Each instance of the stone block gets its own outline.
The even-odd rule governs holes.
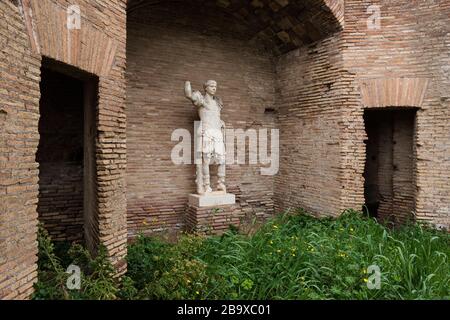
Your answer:
[[[226,205],[232,205],[236,203],[235,195],[233,194],[222,192],[214,192],[203,195],[193,194],[189,195],[189,204],[193,206],[200,207],[208,207]]]

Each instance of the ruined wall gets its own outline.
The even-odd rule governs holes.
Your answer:
[[[401,188],[404,198],[398,196],[394,202],[406,211],[412,206],[418,219],[431,221],[449,226],[449,165],[448,156],[450,130],[448,126],[449,112],[449,69],[450,62],[449,37],[449,1],[345,1],[344,31],[314,45],[285,55],[278,61],[277,68],[280,114],[281,142],[281,165],[280,176],[276,179],[275,198],[278,208],[302,207],[313,213],[335,215],[347,208],[360,209],[364,202],[364,171],[366,151],[364,141],[367,137],[364,126],[363,116],[364,108],[385,107],[421,107],[417,115],[413,149],[413,177],[400,177],[397,183]],[[370,30],[367,24],[372,12],[367,11],[370,5],[381,5],[381,29]],[[384,164],[384,170],[392,170],[394,162]],[[418,186],[413,190],[406,186],[412,181]],[[385,187],[392,191],[391,182],[385,182]],[[385,148],[392,150],[388,143]]]
[[[401,107],[421,107],[417,114],[416,133],[413,148],[416,162],[414,172],[417,187],[415,191],[416,200],[415,211],[416,217],[420,220],[432,221],[437,224],[449,225],[450,207],[450,163],[449,159],[450,141],[450,129],[448,124],[450,117],[449,99],[450,75],[449,69],[450,61],[450,4],[447,0],[411,1],[406,0],[392,1],[365,1],[347,0],[345,10],[345,30],[343,35],[346,48],[343,55],[346,69],[357,75],[357,82],[363,97],[354,108],[347,109],[344,121],[345,128],[353,128],[355,134],[343,136],[342,145],[353,152],[343,154],[343,162],[354,161],[354,166],[348,167],[346,174],[355,178],[345,184],[345,190],[351,195],[362,189],[363,180],[358,179],[363,172],[365,153],[364,139],[363,108],[384,107],[394,106]],[[379,5],[381,9],[381,29],[368,29],[367,22],[370,15],[366,9],[371,5]],[[362,198],[350,199],[343,199],[346,207],[360,207]],[[368,79],[376,79],[371,85],[366,85]],[[381,86],[372,85],[378,82]]]
[[[37,276],[37,249],[36,238],[37,226],[38,168],[35,158],[39,139],[37,132],[39,116],[39,89],[40,59],[32,55],[29,48],[29,42],[22,19],[17,7],[11,1],[0,1],[0,77],[1,81],[0,90],[0,299],[25,298],[32,292],[32,286]]]
[[[323,41],[305,51],[284,56],[278,64],[278,89],[280,93],[280,120],[282,148],[281,174],[277,182],[275,199],[281,208],[301,206],[314,213],[337,214],[347,208],[360,209],[364,202],[364,171],[366,152],[364,141],[367,137],[363,118],[364,108],[393,107],[420,107],[417,116],[412,154],[413,158],[413,176],[402,180],[412,180],[417,187],[406,192],[404,199],[396,199],[398,206],[409,209],[414,201],[413,209],[417,218],[449,226],[449,164],[448,157],[450,130],[448,126],[449,109],[450,19],[450,3],[446,1],[351,1],[345,1],[344,32],[334,36],[332,41],[338,41],[334,48]],[[381,9],[381,29],[369,29],[367,23],[372,13],[367,11],[370,5],[379,5]],[[338,83],[346,84],[339,90],[331,91],[327,96],[319,88],[326,85],[329,79],[339,79]],[[330,63],[330,58],[339,46],[341,53],[342,64]],[[309,114],[317,117],[304,123],[295,121],[304,118]],[[385,188],[392,190],[391,182],[385,182]],[[314,121],[324,121],[323,125],[313,126]],[[296,57],[300,63],[291,63]],[[288,121],[293,115],[298,117],[294,120]],[[311,80],[307,83],[302,82],[304,78]],[[290,131],[298,140],[289,136]],[[392,168],[393,163],[384,165]],[[300,192],[301,188],[310,192]],[[392,150],[390,145],[383,146]]]
[[[40,92],[39,88],[41,55],[46,56],[100,76],[97,124],[96,152],[97,156],[96,185],[98,204],[96,215],[97,234],[93,235],[93,239],[106,245],[112,260],[120,273],[127,267],[123,259],[126,253],[126,213],[125,184],[126,148],[124,102],[125,86],[124,82],[126,26],[125,0],[94,1],[90,0],[77,1],[82,13],[82,30],[68,31],[66,10],[71,1],[57,0],[25,0],[13,1],[0,1],[0,70],[1,74],[0,99],[1,142],[0,147],[0,250],[0,298],[25,298],[29,296],[37,275],[36,269],[37,237],[38,165],[35,158],[39,139],[38,129]],[[25,9],[20,12],[18,4],[23,4]]]
[[[342,148],[340,141],[343,132],[342,123],[343,112],[350,105],[354,103],[355,89],[352,85],[352,77],[343,68],[341,50],[341,34],[336,34],[311,46],[299,49],[283,56],[277,61],[277,96],[279,100],[280,150],[280,173],[276,179],[275,198],[277,209],[284,210],[291,208],[302,208],[314,214],[323,215],[337,215],[342,209],[342,185],[344,177],[341,160],[342,154]]]
[[[274,81],[274,71],[269,55],[257,50],[257,44],[248,43],[245,27],[217,9],[193,6],[189,7],[177,3],[161,6],[151,6],[129,13],[128,22],[127,75],[127,133],[128,145],[127,190],[129,235],[133,236],[138,230],[181,229],[189,193],[195,193],[195,172],[194,165],[177,166],[171,162],[171,150],[179,141],[170,141],[173,130],[180,128],[188,129],[192,135],[194,122],[198,118],[197,111],[184,96],[184,81],[191,80],[194,89],[203,91],[202,84],[210,78],[218,81],[218,94],[224,101],[222,118],[228,126],[245,130],[249,128],[274,127],[276,118],[273,112],[265,113],[265,108],[275,110]],[[245,165],[227,165],[227,183],[228,191],[236,194],[241,207],[250,214],[271,214],[273,210],[273,177],[259,175],[260,165],[248,166],[248,159]]]

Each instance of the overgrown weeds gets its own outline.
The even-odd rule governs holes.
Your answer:
[[[361,213],[349,210],[337,219],[325,218],[320,219],[309,216],[300,211],[295,214],[283,214],[269,221],[252,235],[244,235],[231,231],[219,237],[204,237],[193,235],[183,235],[175,245],[153,238],[141,236],[128,249],[128,273],[120,283],[111,276],[113,271],[103,251],[93,260],[83,248],[76,247],[69,251],[76,262],[84,265],[82,289],[76,294],[63,288],[67,277],[58,259],[52,252],[52,246],[47,237],[40,238],[39,280],[36,293],[36,298],[63,299],[71,298],[108,299],[338,299],[450,299],[450,264],[448,258],[450,254],[450,235],[446,232],[438,231],[419,224],[410,224],[391,230],[371,219],[363,217]],[[380,287],[370,289],[370,284],[376,283],[376,275],[370,271],[373,266],[380,269]]]

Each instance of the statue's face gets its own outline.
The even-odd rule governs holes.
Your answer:
[[[206,88],[206,92],[211,95],[215,95],[215,94],[217,90],[217,83],[213,83],[213,82],[209,84]]]

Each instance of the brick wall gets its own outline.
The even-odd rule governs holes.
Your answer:
[[[279,117],[280,133],[280,174],[276,177],[275,201],[278,210],[285,210],[291,208],[303,208],[314,214],[323,215],[336,215],[342,208],[342,186],[344,177],[342,160],[342,146],[340,140],[343,134],[342,120],[343,110],[354,103],[355,89],[352,85],[353,77],[344,70],[341,49],[342,42],[340,33],[335,35],[308,47],[299,49],[283,56],[277,61],[277,85],[280,113]]]
[[[418,107],[412,156],[413,175],[405,179],[416,185],[415,190],[407,190],[405,199],[398,199],[400,207],[412,209],[418,219],[449,226],[450,200],[448,157],[450,131],[448,126],[449,112],[449,69],[450,62],[449,47],[449,1],[345,1],[344,31],[331,39],[337,44],[331,47],[327,40],[308,47],[298,53],[290,53],[283,57],[278,65],[278,89],[280,93],[280,117],[282,153],[281,175],[276,180],[275,199],[280,208],[301,206],[312,212],[337,215],[346,208],[360,209],[364,202],[364,171],[366,152],[364,141],[367,137],[363,119],[364,108],[389,107]],[[366,9],[371,5],[381,5],[381,30],[369,30],[366,23],[370,15]],[[329,79],[339,79],[338,83],[346,83],[341,88],[330,92],[331,98],[316,88],[325,87]],[[306,123],[288,119],[293,116],[304,120],[309,114],[313,116]],[[381,187],[392,193],[393,188],[387,180]],[[381,170],[392,170],[393,163],[385,163]],[[343,63],[330,63],[332,56],[335,60],[340,55]],[[299,63],[284,62],[289,59],[295,60],[297,54]],[[386,153],[393,147],[386,141]],[[314,125],[314,121],[323,121],[325,125]],[[282,79],[287,75],[292,82]],[[330,111],[325,107],[331,103]],[[292,84],[290,88],[283,83]]]
[[[417,218],[449,226],[448,152],[450,131],[448,127],[449,81],[449,1],[345,1],[344,31],[333,36],[332,40],[321,41],[298,52],[292,52],[281,58],[277,66],[278,88],[280,95],[280,119],[282,155],[280,176],[276,179],[275,200],[279,208],[301,206],[314,213],[337,215],[346,208],[360,208],[364,203],[364,186],[365,146],[364,141],[367,137],[364,126],[363,115],[364,108],[383,107],[422,107],[418,112],[412,149],[413,176],[397,178],[417,184],[417,188],[400,191],[406,198],[396,198],[397,205],[407,211],[414,210]],[[369,30],[366,23],[370,15],[366,9],[373,4],[381,6],[381,30]],[[393,192],[392,182],[386,181],[380,187]],[[335,90],[324,90],[331,82],[335,89],[337,84],[346,84]],[[393,163],[385,163],[380,170],[392,170]],[[386,140],[385,152],[392,152],[392,148]],[[367,87],[366,82],[376,80]]]
[[[127,120],[128,154],[127,179],[128,223],[130,236],[138,230],[146,229],[150,230],[181,228],[189,193],[195,193],[195,165],[175,166],[171,160],[171,150],[178,143],[170,141],[173,130],[180,128],[188,129],[192,135],[194,122],[198,118],[197,111],[184,96],[184,81],[191,80],[194,89],[201,90],[205,80],[214,79],[218,81],[218,95],[225,101],[222,116],[228,127],[241,129],[274,127],[276,118],[273,112],[266,113],[266,109],[276,110],[274,85],[275,75],[270,56],[259,49],[257,43],[248,43],[246,29],[233,18],[223,14],[217,9],[193,6],[188,7],[178,4],[144,7],[128,16],[127,80]],[[245,165],[227,165],[227,185],[229,192],[236,193],[241,207],[249,214],[271,214],[273,210],[273,176],[260,176],[259,165]]]
[[[125,66],[126,14],[126,0],[97,1],[87,0],[77,1],[82,13],[82,30],[67,30],[66,9],[73,1],[55,0],[23,0],[14,2],[0,1],[0,41],[1,49],[0,70],[1,74],[0,101],[1,140],[0,149],[1,222],[0,227],[0,298],[25,298],[29,296],[36,278],[36,257],[37,251],[36,236],[39,169],[35,159],[39,140],[38,130],[40,93],[39,89],[41,56],[45,56],[65,63],[99,76],[99,97],[96,115],[97,130],[95,147],[96,161],[94,188],[97,205],[93,214],[95,221],[89,220],[90,228],[95,231],[91,239],[104,243],[119,273],[126,269],[125,260],[127,235],[126,226],[125,170],[126,166],[126,141],[124,104],[125,98],[125,83],[124,74]]]
[[[357,165],[348,168],[347,174],[356,179],[345,184],[345,189],[350,195],[362,189],[362,181],[358,178],[363,173],[365,152],[364,142],[363,108],[396,106],[401,107],[420,107],[417,116],[413,149],[415,156],[415,169],[413,178],[416,182],[415,195],[416,199],[415,212],[417,219],[433,222],[437,224],[449,225],[450,209],[449,167],[448,154],[450,147],[450,130],[448,124],[450,117],[449,100],[450,74],[449,70],[450,60],[450,4],[447,0],[411,1],[404,0],[394,1],[365,1],[347,0],[345,4],[345,31],[343,37],[346,47],[343,54],[345,67],[348,71],[357,75],[358,86],[368,79],[394,79],[386,86],[378,88],[377,93],[368,98],[363,97],[354,107],[347,109],[344,119],[346,127],[353,127],[355,131],[354,135],[342,140],[343,144],[355,151],[343,155],[343,162],[354,160]],[[371,5],[379,5],[381,9],[381,30],[371,30],[367,29],[367,8]],[[351,200],[343,200],[347,207],[358,207],[363,199],[358,198]]]
[[[26,298],[32,291],[32,285],[37,276],[37,253],[36,236],[37,226],[38,168],[35,159],[39,138],[37,132],[39,113],[38,105],[39,99],[39,75],[40,59],[31,54],[28,39],[23,22],[18,9],[14,4],[8,1],[0,1],[0,77],[1,81],[0,92],[0,246],[0,298],[4,299],[19,298]]]

